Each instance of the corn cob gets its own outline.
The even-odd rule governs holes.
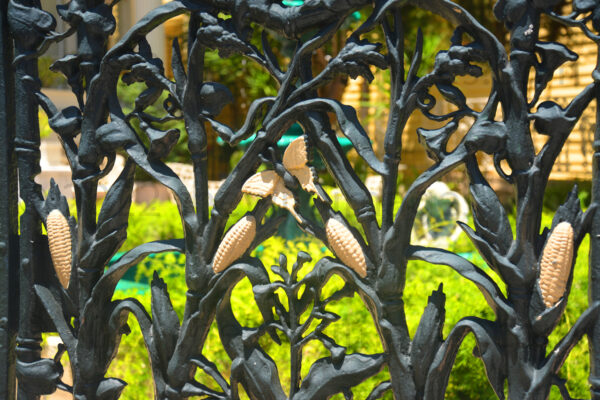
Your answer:
[[[539,286],[541,290],[543,301],[547,308],[552,307],[563,297],[569,277],[571,269],[573,257],[573,239],[574,233],[571,224],[567,222],[560,222],[553,230],[547,240],[540,262],[540,271]]]
[[[308,154],[306,140],[304,136],[301,136],[291,142],[284,153],[282,162],[285,168],[289,170],[301,168],[305,168],[308,161]]]
[[[301,136],[290,143],[283,156],[283,164],[288,171],[297,178],[301,186],[305,191],[317,194],[324,202],[325,200],[318,191],[315,182],[316,175],[312,169],[307,165],[308,161],[308,149],[305,137]]]
[[[346,226],[342,223],[334,218],[330,218],[326,224],[326,234],[330,245],[337,257],[345,264],[352,269],[363,278],[366,277],[366,262],[364,254],[358,241]]]
[[[255,217],[251,215],[246,215],[237,222],[225,235],[218,248],[213,260],[213,269],[214,273],[218,273],[224,270],[245,253],[252,243],[256,234],[257,223]]]
[[[274,170],[268,170],[257,173],[248,179],[244,184],[241,192],[257,196],[264,197],[268,196],[272,194],[277,183],[281,179]]]
[[[63,288],[67,289],[70,281],[72,256],[71,249],[71,234],[68,222],[62,213],[57,209],[53,209],[48,215],[46,219],[46,225],[50,252],[55,271]]]

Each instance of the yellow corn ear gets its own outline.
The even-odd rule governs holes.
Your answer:
[[[540,274],[539,285],[542,295],[543,302],[547,308],[554,306],[564,295],[572,264],[574,247],[573,239],[574,235],[573,229],[570,223],[566,222],[561,222],[555,226],[547,240],[540,262]]]
[[[334,218],[330,218],[326,224],[326,233],[329,244],[338,258],[345,264],[352,269],[363,278],[366,277],[366,260],[362,248],[357,240],[348,228],[341,222]]]
[[[225,235],[217,250],[213,260],[213,269],[214,273],[218,273],[224,270],[245,253],[252,243],[256,235],[257,223],[255,217],[251,215],[247,215],[242,218],[233,226],[229,230]]]
[[[48,215],[46,219],[46,225],[50,252],[55,271],[62,286],[67,289],[69,285],[71,273],[72,254],[71,243],[71,234],[68,222],[64,215],[57,209],[53,209]]]

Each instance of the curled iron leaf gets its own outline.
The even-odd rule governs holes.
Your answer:
[[[270,97],[264,97],[253,101],[248,110],[243,126],[236,132],[227,126],[210,118],[206,118],[209,122],[217,134],[227,143],[233,146],[237,144],[242,140],[246,139],[252,135],[255,131],[259,120],[264,113],[274,102],[274,98]]]
[[[132,128],[122,119],[116,119],[108,123],[103,125],[96,129],[95,135],[99,145],[100,145],[105,152],[113,152],[118,149],[126,147],[129,145],[136,143],[136,135]]]
[[[427,374],[430,366],[439,348],[443,341],[442,333],[445,317],[445,303],[446,297],[443,291],[443,284],[440,284],[439,288],[429,296],[427,305],[422,315],[411,345],[411,362],[413,366],[415,383],[419,390],[423,390],[426,383]]]
[[[473,218],[477,235],[484,239],[493,248],[501,254],[507,254],[513,241],[513,234],[507,214],[496,193],[490,186],[476,167],[468,164],[467,165],[470,177],[471,183],[469,187],[472,200]]]
[[[171,92],[175,92],[173,83],[164,77],[164,67],[161,59],[153,58],[153,59],[142,62],[135,63],[131,68],[130,72],[125,73],[122,77],[123,82],[129,85],[138,82],[145,82],[150,85],[155,85],[155,86],[168,88]]]
[[[162,93],[162,89],[155,86],[151,86],[138,95],[135,101],[135,111],[139,112],[143,111],[148,107],[156,102],[160,97]]]
[[[518,22],[525,13],[527,6],[527,0],[498,0],[494,6],[493,10],[494,14],[498,20],[503,21],[509,25]]]
[[[236,133],[227,125],[215,120],[211,118],[205,118],[210,124],[212,128],[222,140],[226,142],[231,144],[232,140]]]
[[[182,57],[178,38],[174,38],[172,44],[172,54],[171,59],[172,69],[176,84],[177,94],[179,98],[182,98],[184,91],[185,85],[186,87],[188,81],[187,76],[185,69],[183,65]]]
[[[596,323],[600,309],[600,302],[596,301],[589,305],[589,306],[580,316],[572,326],[568,333],[562,339],[549,353],[545,367],[545,372],[551,375],[558,374],[561,367],[566,360],[570,352],[586,333],[588,333],[592,324]]]
[[[441,83],[437,83],[436,86],[439,91],[446,100],[460,108],[464,108],[466,105],[466,98],[464,94],[454,85]]]
[[[387,69],[387,63],[386,58],[379,51],[382,45],[378,43],[372,43],[367,40],[362,40],[350,39],[339,53],[332,61],[332,67],[348,74],[352,79],[356,79],[360,75],[370,82],[375,78],[370,69],[371,64],[381,69]]]
[[[48,33],[56,28],[56,21],[50,13],[46,12],[35,6],[29,7],[14,0],[8,1],[8,11],[7,9],[8,21],[12,35],[16,40],[17,44],[25,48],[29,49],[37,47],[44,39]]]
[[[72,24],[76,25],[82,23],[91,33],[99,34],[106,37],[114,32],[116,25],[116,21],[112,13],[112,7],[106,4],[102,3],[93,8],[87,9],[85,3],[80,0],[71,0],[69,3],[57,5],[57,10],[62,19]]]
[[[147,135],[150,141],[150,147],[148,153],[148,159],[153,160],[163,159],[170,153],[179,140],[180,134],[179,129],[171,129],[164,131],[154,128],[150,125],[142,121],[140,123],[140,127]]]
[[[417,246],[410,246],[407,253],[409,259],[421,260],[432,264],[448,266],[476,285],[494,312],[498,315],[504,316],[509,315],[513,312],[501,290],[491,277],[480,268],[464,258],[458,255],[442,249],[432,248]]]
[[[81,55],[75,55],[69,54],[57,60],[50,66],[50,70],[58,73],[62,73],[66,78],[67,82],[78,99],[80,108],[83,104],[83,81],[80,66],[82,59]]]
[[[80,110],[77,107],[69,106],[59,112],[60,113],[55,114],[48,119],[49,126],[58,134],[63,138],[74,138],[81,130],[81,122],[82,118]]]
[[[553,228],[561,222],[568,222],[573,228],[575,234],[576,242],[580,241],[582,235],[586,233],[584,227],[585,215],[581,208],[581,203],[578,192],[578,186],[574,185],[573,189],[569,193],[564,203],[560,205],[556,211],[553,219],[551,228]],[[595,211],[592,209],[588,208],[586,212]]]
[[[452,121],[438,129],[434,129],[430,130],[422,128],[417,129],[418,138],[420,143],[424,144],[428,156],[435,161],[438,162],[442,160],[446,154],[447,144],[451,136],[456,130],[458,128],[458,124],[456,121]]]
[[[220,114],[222,110],[225,106],[233,101],[233,96],[230,90],[225,85],[214,82],[206,82],[201,85],[199,92],[198,100],[203,114],[209,117],[214,117]]]
[[[131,159],[128,159],[121,173],[108,191],[106,195],[98,216],[98,223],[96,233],[96,240],[106,236],[115,230],[123,229],[127,227],[130,206],[134,180],[135,164]]]
[[[180,325],[179,319],[172,305],[165,282],[161,279],[155,270],[151,286],[151,297],[152,325],[151,330],[158,353],[159,358],[165,369],[174,351],[178,337]]]
[[[311,367],[307,375],[303,380],[299,390],[294,397],[295,400],[326,399],[337,393],[345,393],[358,383],[376,374],[383,368],[385,357],[380,354],[373,355],[355,354],[346,355],[340,362],[336,363],[330,358],[323,358],[316,361]]]
[[[208,48],[214,49],[219,51],[219,55],[223,58],[227,58],[236,53],[245,54],[251,53],[252,49],[249,44],[240,38],[237,34],[232,20],[223,20],[219,19],[215,24],[207,24],[198,29],[195,38]]]
[[[93,245],[80,257],[80,263],[90,270],[94,269],[98,271],[101,271],[113,255],[117,252],[127,236],[128,217],[132,199],[132,195],[135,167],[135,163],[128,159],[123,170],[115,182],[108,191],[99,213],[97,227],[93,237]]]
[[[547,85],[552,79],[557,68],[558,68],[567,61],[575,61],[578,59],[578,55],[569,49],[563,44],[554,42],[536,42],[535,49],[539,55],[541,60],[536,69],[535,84],[535,94],[532,103],[536,102],[540,95]]]
[[[66,322],[63,306],[49,289],[40,285],[34,285],[34,289],[37,295],[47,312],[55,327],[58,334],[70,353],[74,352],[77,344],[77,340],[74,335],[69,324]]]
[[[504,399],[504,382],[507,376],[505,357],[502,351],[503,345],[502,340],[498,336],[499,328],[495,322],[473,317],[468,317],[460,320],[454,327],[438,351],[429,371],[425,391],[425,398],[437,399],[444,397],[444,393],[456,355],[466,335],[470,332],[475,336],[477,347],[474,353],[483,361],[489,381],[495,393],[500,399]]]
[[[469,62],[474,61],[481,61],[481,57],[477,48],[476,47],[458,46],[453,46],[447,51],[442,51],[438,52],[435,58],[434,70],[431,75],[438,77],[459,76],[468,75],[478,77],[483,74],[482,68]],[[447,77],[446,79],[446,83],[450,83]]]
[[[59,111],[50,98],[41,92],[37,91],[36,95],[38,102],[47,114],[49,126],[63,139],[69,139],[74,137],[81,131],[81,122],[82,118],[80,110],[74,106],[69,106]]]
[[[98,400],[118,400],[121,394],[127,383],[119,379],[115,378],[108,378],[101,381],[98,386],[96,391],[96,395]]]
[[[19,385],[27,394],[38,396],[51,394],[55,392],[63,374],[63,368],[60,362],[50,359],[43,358],[35,361],[27,362],[19,360],[16,361],[16,374],[19,381]]]
[[[488,265],[502,277],[504,281],[510,281],[519,284],[527,280],[525,278],[516,266],[511,263],[506,257],[499,252],[483,238],[478,235],[471,227],[461,222],[457,222],[474,245],[479,253]]]
[[[574,0],[573,3],[573,9],[576,11],[581,12],[585,12],[590,11],[595,8],[598,4],[599,3],[595,0]]]
[[[556,103],[552,101],[545,101],[539,105],[537,111],[533,116],[535,129],[542,134],[552,136],[550,135],[561,134],[570,130],[576,122],[576,117],[569,117],[564,109]]]
[[[529,309],[529,316],[533,331],[537,335],[541,337],[547,337],[554,329],[560,320],[567,303],[566,298],[561,299],[552,307],[548,308],[544,305],[538,282],[535,286]]]
[[[546,72],[553,72],[561,65],[568,61],[576,61],[578,58],[578,54],[572,51],[563,44],[555,42],[536,42],[535,49],[541,57],[541,65]],[[552,76],[551,74],[549,81]]]
[[[486,119],[484,120],[477,120],[465,137],[464,142],[465,147],[470,154],[474,154],[478,151],[482,151],[488,154],[494,154],[501,153],[506,147],[506,143],[508,136],[507,128],[503,122],[490,121]]]
[[[533,3],[537,8],[542,9],[550,9],[556,6],[561,3],[561,0],[533,0]]]

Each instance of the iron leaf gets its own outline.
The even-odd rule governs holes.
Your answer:
[[[383,368],[385,358],[382,354],[373,355],[357,354],[346,355],[340,363],[334,363],[331,358],[323,358],[316,361],[311,367],[307,375],[303,380],[299,390],[293,398],[293,400],[326,399],[337,393],[344,393],[362,381],[376,374]]]
[[[513,235],[509,220],[505,210],[494,190],[492,189],[476,167],[472,165],[468,165],[468,169],[471,180],[469,188],[472,199],[473,218],[476,229],[476,233],[490,244],[496,250],[502,254],[507,254],[513,240]]]
[[[427,155],[436,162],[440,162],[446,154],[447,144],[451,136],[456,130],[458,127],[457,121],[452,121],[438,129],[432,129],[430,130],[422,128],[418,128],[417,131],[419,142],[423,144],[426,148]]]
[[[110,188],[107,193],[98,217],[98,226],[96,231],[95,240],[98,241],[115,231],[122,232],[124,236],[123,241],[126,236],[126,230],[128,223],[128,219],[134,180],[134,174],[136,166],[132,160],[128,159],[120,175]],[[121,243],[115,243],[114,251],[117,251]]]
[[[556,103],[552,101],[545,101],[538,106],[537,112],[533,114],[534,124],[537,131],[542,134],[551,136],[557,134],[561,134],[564,132],[569,131],[576,122],[576,117],[567,117],[565,110]]]
[[[119,379],[113,378],[108,378],[101,381],[97,388],[96,395],[98,400],[118,400],[123,390],[127,384],[123,381]]]
[[[440,284],[439,288],[429,296],[427,305],[422,315],[416,332],[411,345],[411,363],[413,368],[415,383],[418,389],[422,390],[426,382],[428,370],[443,340],[442,333],[445,317],[445,301],[446,297],[443,291],[443,284]]]
[[[159,276],[155,270],[151,286],[151,291],[152,295],[151,300],[152,322],[151,331],[154,337],[154,342],[159,354],[159,357],[165,369],[174,351],[178,339],[180,324],[179,318],[173,308],[165,282]]]

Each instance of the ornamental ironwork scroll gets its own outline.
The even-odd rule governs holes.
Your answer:
[[[574,0],[567,13],[557,12],[560,0],[497,0],[494,15],[505,24],[509,42],[507,48],[463,7],[449,0],[313,0],[292,8],[276,0],[173,0],[145,15],[108,50],[107,41],[116,26],[113,9],[119,0],[71,0],[55,8],[69,29],[56,33],[54,17],[35,0],[11,0],[2,6],[2,144],[0,181],[10,195],[0,200],[2,273],[1,355],[4,363],[0,385],[4,398],[34,399],[62,388],[79,400],[118,399],[127,382],[106,375],[131,313],[139,325],[149,353],[156,399],[237,399],[240,385],[252,400],[325,399],[340,393],[350,400],[353,387],[387,367],[390,379],[377,384],[367,399],[378,399],[390,393],[398,400],[443,398],[457,351],[466,335],[473,334],[490,384],[499,398],[545,399],[555,384],[566,399],[570,397],[558,373],[573,346],[587,334],[591,344],[591,397],[600,398],[600,216],[594,212],[600,200],[600,129],[595,134],[593,163],[595,168],[592,206],[582,212],[576,188],[556,212],[552,225],[541,231],[542,200],[552,167],[584,109],[600,100],[600,66],[593,71],[593,81],[563,107],[552,101],[538,102],[557,68],[578,56],[562,44],[539,40],[541,17],[579,30],[600,46],[600,2],[593,0]],[[481,267],[446,249],[411,245],[410,234],[421,198],[429,186],[459,166],[467,168],[474,226],[459,223],[487,263],[505,283],[506,294]],[[419,260],[451,268],[481,291],[496,316],[490,320],[466,316],[443,337],[445,298],[442,288],[432,293],[415,335],[409,336],[403,299],[408,261]],[[174,193],[185,237],[144,244],[126,253],[106,271],[106,264],[125,241],[135,170],[142,170]],[[215,119],[233,96],[225,85],[204,80],[205,51],[217,50],[222,58],[238,53],[267,70],[278,85],[277,96],[255,99],[241,127],[228,126]],[[354,108],[318,94],[318,89],[338,75],[373,79],[373,70],[389,68],[391,80],[384,158],[377,157]],[[135,299],[112,300],[114,289],[129,267],[150,254],[168,251],[184,252],[187,301],[182,320],[173,309],[165,283],[156,275],[152,283],[152,311]],[[384,352],[376,354],[351,353],[323,332],[338,316],[326,309],[330,302],[358,293],[371,315]],[[283,255],[271,275],[259,259],[249,257],[250,251],[274,233],[286,213],[292,213],[300,228],[330,248],[336,257],[322,258],[309,273],[298,274],[310,257],[304,253]],[[46,196],[34,179],[40,172],[38,110],[41,106],[61,142],[72,171],[76,202],[76,219],[55,184]],[[405,48],[404,9],[414,6],[443,18],[456,27],[447,50],[438,52],[432,72],[419,75],[425,38],[419,32],[415,48]],[[587,233],[591,233],[590,304],[565,337],[551,350],[547,341],[566,307],[578,245]],[[418,132],[433,165],[411,184],[395,212],[402,138],[408,119],[416,111],[444,126]],[[77,36],[78,50],[56,61],[50,68],[65,75],[78,105],[58,109],[39,87],[37,60],[50,45],[73,35]],[[232,146],[254,137],[218,192],[209,213],[207,170],[207,126]],[[167,20],[183,14],[189,15],[186,64],[177,40],[172,45],[172,80],[166,76],[163,61],[153,57],[146,35]],[[178,140],[180,131],[159,129],[160,122],[183,120],[195,179],[194,198],[164,160]],[[349,163],[336,138],[336,130],[345,135],[373,173],[383,178],[382,211],[377,216],[372,197]],[[514,230],[500,201],[482,173],[475,154],[489,153],[501,178],[514,186],[517,216]],[[369,15],[319,73],[312,72],[311,55],[329,42],[350,14],[367,9]],[[308,154],[315,149],[361,225],[361,232],[351,226],[320,187]],[[256,328],[242,327],[232,309],[231,292],[244,277],[249,280],[264,323]],[[457,76],[480,76],[486,71],[494,83],[483,110],[471,109],[454,81]],[[259,344],[264,337],[278,342],[283,335],[289,340],[292,371],[289,392],[284,391],[275,362]],[[231,362],[231,371],[221,371],[201,349],[214,322]],[[122,172],[109,191],[98,214],[96,208],[98,181],[112,169],[117,151],[128,156]],[[131,112],[122,110],[116,90],[118,81],[146,83]],[[330,352],[301,376],[302,348],[311,340],[320,341]],[[294,122],[301,125],[303,133],[290,154],[279,155],[275,144]],[[244,192],[262,197],[253,210],[224,231]],[[41,333],[57,331],[63,342],[53,360],[40,357]],[[286,63],[274,55],[268,38],[275,33],[297,44]],[[455,107],[449,114],[435,115],[434,87]],[[303,215],[298,206],[302,193],[309,193],[320,218]],[[336,274],[346,285],[328,298],[323,296],[323,284]],[[73,374],[73,386],[63,384],[60,360],[66,352]],[[165,92],[164,115],[157,119],[144,111]],[[468,131],[452,151],[447,145],[460,123],[469,123]],[[20,195],[26,206],[16,234],[16,168]],[[212,378],[219,389],[210,388],[193,379],[198,370]],[[534,133],[548,136],[545,145],[537,152],[531,140]],[[533,70],[536,91],[529,100],[526,89]],[[373,42],[369,32],[382,28],[382,43]],[[288,295],[285,307],[275,294],[280,289]],[[14,284],[19,273],[18,305]]]

